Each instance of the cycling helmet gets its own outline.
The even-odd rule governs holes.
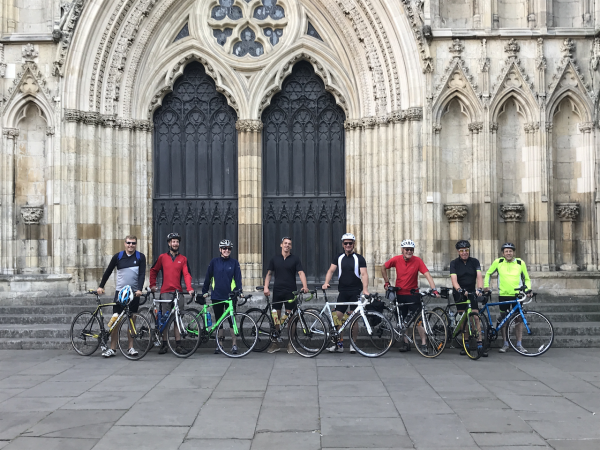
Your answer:
[[[172,239],[176,239],[180,241],[181,241],[181,237],[179,233],[175,232],[171,232],[173,233],[169,233],[167,237],[167,243],[169,243]]]
[[[504,244],[503,244],[501,248],[502,251],[507,248],[509,249],[516,250],[515,244],[508,242]]]
[[[461,240],[457,242],[455,246],[457,250],[459,249],[468,248],[466,249],[470,248],[470,244],[469,241],[465,240]]]
[[[342,241],[346,240],[350,240],[354,241],[356,240],[355,236],[351,233],[345,233],[342,237],[341,239]]]
[[[132,300],[133,300],[134,295],[131,286],[128,285],[124,287],[119,291],[117,299],[117,303],[122,305],[126,305]]]
[[[401,247],[404,248],[415,248],[415,244],[412,240],[408,239],[406,239],[401,242]]]
[[[222,239],[219,244],[219,248],[225,248],[225,247],[229,248],[233,248],[233,245],[231,241],[227,239]]]

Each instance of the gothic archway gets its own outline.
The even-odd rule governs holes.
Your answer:
[[[175,230],[182,235],[181,253],[188,257],[194,283],[203,282],[208,263],[218,252],[218,240],[226,238],[237,244],[237,136],[235,125],[237,118],[235,111],[228,105],[225,97],[216,91],[215,83],[206,73],[204,66],[198,62],[191,62],[185,69],[182,76],[176,80],[172,93],[167,94],[161,106],[154,114],[154,157],[153,240],[155,257],[166,250],[166,234]],[[233,258],[237,255],[235,244]]]
[[[295,65],[290,76],[284,81],[281,92],[274,96],[270,105],[263,113],[263,254],[265,271],[271,257],[278,251],[281,238],[289,235],[293,240],[293,252],[301,257],[309,282],[314,283],[322,282],[333,255],[340,248],[339,239],[344,232],[346,224],[345,212],[344,112],[336,103],[333,95],[327,92],[323,82],[315,73],[311,64],[302,60]]]

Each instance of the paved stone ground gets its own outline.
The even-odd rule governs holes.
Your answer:
[[[135,449],[263,449],[308,450],[324,448],[511,449],[539,448],[600,450],[600,352],[596,349],[552,349],[540,358],[526,358],[513,353],[502,355],[495,353],[479,361],[469,361],[452,348],[435,360],[428,360],[415,353],[399,354],[395,348],[382,358],[372,360],[355,354],[324,354],[312,360],[280,352],[275,355],[255,354],[236,360],[202,351],[185,361],[169,355],[159,356],[154,350],[140,362],[128,362],[121,356],[105,361],[99,354],[87,358],[61,350],[0,351],[0,449],[18,449],[71,450],[128,448]]]

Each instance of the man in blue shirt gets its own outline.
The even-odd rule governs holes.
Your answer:
[[[242,282],[240,265],[238,261],[230,257],[233,245],[229,240],[225,239],[219,242],[220,257],[212,259],[207,270],[202,292],[205,297],[210,288],[212,291],[211,297],[213,304],[213,309],[215,316],[215,322],[222,316],[225,310],[225,303],[215,304],[213,303],[230,299],[230,294],[236,289],[242,292]],[[233,345],[232,352],[237,355],[237,343],[231,319],[229,319],[230,329]],[[222,334],[217,337],[223,342],[224,338]],[[215,350],[215,354],[219,353],[218,345]],[[219,333],[223,333],[222,329]]]

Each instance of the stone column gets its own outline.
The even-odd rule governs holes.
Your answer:
[[[16,273],[15,222],[16,217],[15,212],[15,181],[14,177],[16,148],[17,139],[19,135],[19,129],[15,128],[4,128],[2,133],[3,135],[3,146],[0,156],[0,173],[3,177],[0,180],[0,274],[12,274]]]
[[[575,222],[579,214],[579,203],[557,203],[555,206],[557,214],[561,222],[561,229],[562,233],[561,240],[561,247],[560,251],[561,255],[560,262],[560,269],[564,271],[577,271],[579,267],[575,264],[576,258],[576,253],[575,226]]]
[[[450,241],[455,242],[459,240],[464,239],[463,232],[463,221],[467,215],[468,209],[466,205],[460,204],[448,204],[444,206],[444,212],[450,224]]]
[[[238,132],[238,241],[239,251],[238,255],[242,273],[244,286],[254,286],[262,284],[262,169],[262,131],[263,125],[260,120],[240,119],[236,123],[236,128]]]
[[[519,224],[522,220],[525,208],[524,204],[516,203],[506,204],[500,206],[500,214],[506,224],[506,242],[513,242],[517,247],[520,252]]]

